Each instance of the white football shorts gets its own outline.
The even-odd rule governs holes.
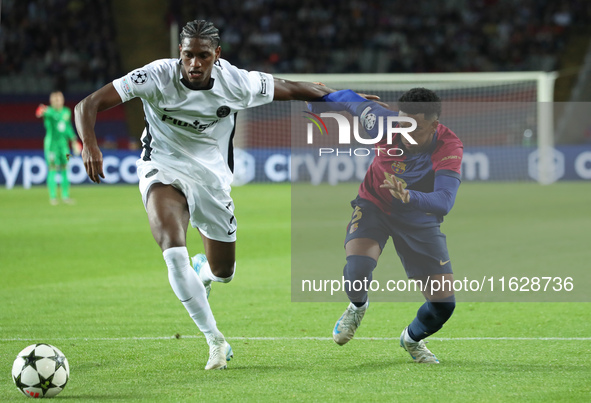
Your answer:
[[[187,200],[191,224],[194,228],[198,228],[203,235],[210,239],[223,242],[232,242],[236,241],[237,222],[234,216],[234,205],[229,190],[211,188],[197,181],[187,173],[165,166],[154,161],[146,161],[138,160],[137,165],[137,172],[139,179],[139,188],[145,209],[147,205],[147,197],[150,187],[156,183],[171,185],[182,192]]]

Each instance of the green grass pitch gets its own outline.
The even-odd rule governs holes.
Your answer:
[[[459,302],[453,317],[428,345],[442,362],[432,366],[415,364],[398,345],[399,333],[412,319],[420,303],[372,303],[354,340],[342,348],[331,341],[331,329],[345,307],[344,303],[291,303],[290,246],[290,187],[286,185],[251,185],[233,189],[239,226],[237,249],[238,262],[235,280],[227,285],[214,284],[210,301],[219,326],[236,352],[226,371],[203,371],[208,353],[206,343],[170,288],[160,250],[152,239],[137,187],[96,185],[72,188],[77,205],[49,206],[45,188],[0,190],[0,401],[24,401],[9,376],[16,353],[31,343],[44,342],[58,346],[69,359],[71,370],[70,382],[57,398],[73,402],[112,401],[186,402],[207,401],[344,401],[520,402],[589,401],[591,397],[591,307],[589,303],[515,302]],[[573,267],[589,267],[591,256],[589,240],[591,194],[588,183],[564,183],[548,186],[525,184],[466,183],[461,187],[455,207],[443,226],[453,258],[455,274],[468,274],[472,268],[496,258],[496,264],[521,268],[541,262],[559,267],[565,274]],[[343,216],[343,229],[351,212],[346,202],[354,196],[355,187],[343,186],[344,204],[330,207]],[[189,252],[203,251],[196,230],[189,230]],[[343,267],[343,255],[333,265]]]

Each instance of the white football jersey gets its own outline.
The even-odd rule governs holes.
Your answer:
[[[148,64],[112,82],[124,103],[135,97],[141,98],[145,115],[146,126],[141,139],[143,150],[138,165],[145,161],[155,161],[192,176],[205,185],[220,189],[228,189],[232,180],[233,155],[232,142],[235,128],[236,114],[240,110],[269,103],[273,100],[274,90],[273,77],[266,73],[242,70],[221,59],[213,66],[209,88],[196,90],[187,87],[181,73],[182,66],[179,59],[161,59]]]

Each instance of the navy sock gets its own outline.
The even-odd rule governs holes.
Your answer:
[[[415,318],[408,327],[408,334],[413,340],[418,341],[436,333],[451,316],[455,308],[455,296],[452,296],[441,300],[438,302],[434,302],[426,301],[419,309]]]
[[[343,270],[343,277],[350,283],[346,283],[345,290],[350,300],[355,306],[360,307],[364,305],[367,301],[367,292],[369,288],[369,284],[372,279],[372,273],[377,264],[377,261],[371,257],[358,255],[352,255],[347,257],[347,263]]]

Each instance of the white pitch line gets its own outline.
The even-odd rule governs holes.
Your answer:
[[[468,337],[446,338],[431,337],[430,340],[443,341],[519,341],[591,341],[591,337]],[[87,338],[83,337],[63,338],[48,338],[48,340],[55,341],[131,341],[154,340],[175,340],[176,336],[156,336],[152,337],[109,337]],[[239,340],[246,341],[250,340],[257,341],[332,341],[332,337],[225,337],[229,340]],[[355,340],[372,341],[398,341],[400,337],[356,337]],[[39,341],[39,338],[1,338],[0,342],[24,341],[31,342]],[[203,336],[191,335],[182,335],[178,338],[187,339],[203,339]]]

